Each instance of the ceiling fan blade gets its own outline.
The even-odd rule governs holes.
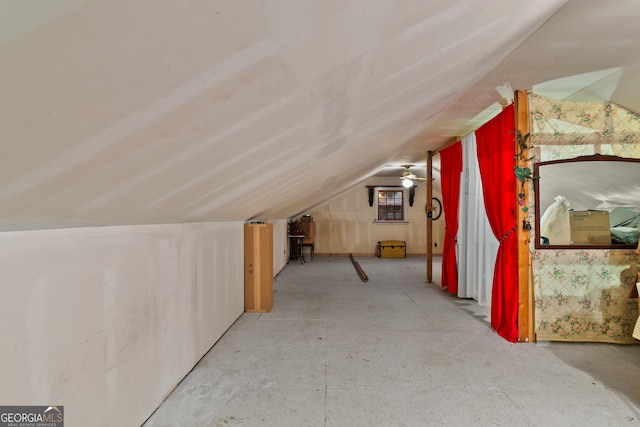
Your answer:
[[[414,165],[403,165],[406,169],[403,173],[401,177],[398,177],[404,181],[405,180],[425,181],[428,179],[426,178],[418,177],[412,172],[408,169]]]
[[[415,180],[424,181],[428,180],[426,178],[418,177],[413,174],[405,174],[401,177],[398,178],[402,179],[406,179]]]

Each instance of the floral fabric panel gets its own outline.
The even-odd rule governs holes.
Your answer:
[[[628,285],[621,284],[620,273],[634,263],[640,263],[638,254],[631,250],[535,250],[532,237],[530,249],[532,253],[535,311],[535,327],[538,340],[625,343],[633,343],[632,330],[638,315],[637,300],[628,298]],[[572,158],[585,155],[600,154],[634,158],[640,158],[640,115],[611,103],[585,103],[561,101],[530,94],[529,99],[532,154],[531,170],[534,162]],[[532,196],[528,202],[529,221],[533,226],[535,207],[532,184],[528,184],[529,192]]]
[[[561,101],[530,94],[529,99],[531,126],[530,144],[542,147],[540,161],[572,158],[577,156],[597,154],[609,154],[623,157],[640,158],[640,114],[625,109],[615,104],[609,103],[593,103]]]
[[[630,343],[634,342],[631,334],[638,315],[636,300],[628,298],[630,288],[628,284],[623,284],[620,279],[621,272],[629,267],[631,263],[638,263],[638,257],[634,250],[539,250],[533,256],[534,278],[535,323],[538,340]]]

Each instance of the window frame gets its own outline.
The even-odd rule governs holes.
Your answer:
[[[374,206],[374,223],[408,223],[408,210],[409,198],[407,194],[407,189],[403,187],[391,186],[387,187],[382,186],[378,187],[374,187],[373,208]],[[400,205],[401,209],[401,219],[380,219],[380,206],[379,201],[381,192],[391,192],[400,193],[402,200]],[[399,206],[393,204],[388,206]]]

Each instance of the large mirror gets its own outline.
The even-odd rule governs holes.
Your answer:
[[[614,156],[595,155],[563,160],[541,162],[534,165],[535,216],[536,226],[535,247],[539,249],[620,248],[637,248],[640,235],[640,159],[619,158]]]

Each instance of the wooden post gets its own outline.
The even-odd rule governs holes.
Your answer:
[[[529,184],[517,181],[518,202],[524,201],[524,205],[518,204],[517,218],[518,258],[518,279],[519,299],[518,322],[518,340],[522,342],[535,342],[533,299],[533,286],[530,251],[529,252],[530,232],[524,226],[529,214],[522,209],[529,206]],[[529,120],[528,99],[526,91],[515,91],[515,129],[520,131],[523,136],[529,134]],[[526,150],[522,157],[517,159],[517,166],[522,168],[529,167],[528,154]],[[520,148],[517,144],[515,152],[520,153]]]
[[[426,228],[426,267],[427,275],[426,279],[427,283],[431,283],[433,274],[433,220],[431,219],[432,197],[433,192],[432,188],[433,184],[432,157],[433,155],[431,151],[427,151],[426,168],[426,204],[425,208]]]
[[[271,312],[273,305],[273,224],[244,224],[244,273],[245,307],[245,312]]]

